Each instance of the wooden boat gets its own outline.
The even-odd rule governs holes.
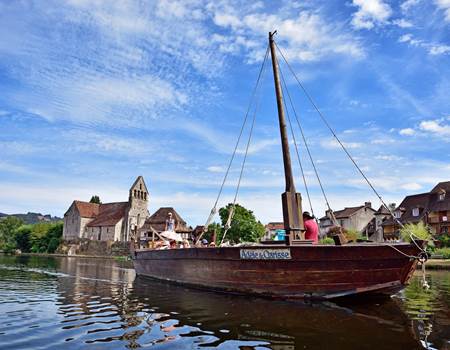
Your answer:
[[[283,98],[273,37],[274,33],[269,33],[269,45],[271,53],[282,145],[286,189],[282,196],[283,220],[287,238],[283,245],[263,245],[243,247],[193,248],[163,250],[139,249],[133,251],[132,256],[136,274],[195,287],[234,293],[254,294],[278,298],[303,298],[326,299],[361,293],[373,293],[392,294],[403,288],[414,272],[421,249],[421,243],[411,244],[402,243],[392,244],[362,243],[331,246],[327,245],[313,245],[303,239],[303,222],[300,193],[296,193],[292,171],[283,105]]]

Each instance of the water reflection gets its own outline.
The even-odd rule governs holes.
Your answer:
[[[394,298],[374,301],[368,303],[360,300],[342,301],[336,303],[305,304],[226,295],[190,289],[135,277],[134,271],[112,260],[63,258],[0,257],[0,347],[7,345],[12,348],[62,348],[133,348],[153,346],[172,349],[214,348],[225,349],[371,349],[375,347],[385,349],[420,349],[424,347],[446,349],[450,338],[449,292],[450,278],[448,273],[428,275],[432,288],[424,293],[416,277],[411,286],[402,294]]]

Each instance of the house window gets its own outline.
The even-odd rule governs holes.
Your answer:
[[[144,192],[144,200],[147,200],[147,194],[148,193]]]
[[[394,217],[398,219],[401,217],[401,212],[397,210],[397,211],[394,212]]]
[[[136,199],[137,195],[137,190],[134,190],[134,196]]]
[[[339,220],[340,226],[343,227],[344,225],[344,220],[340,219],[342,220]]]
[[[444,192],[443,192],[439,194],[439,200],[441,201],[445,199],[445,197],[446,193]]]
[[[419,216],[419,208],[413,208],[412,211],[412,215],[415,217]]]

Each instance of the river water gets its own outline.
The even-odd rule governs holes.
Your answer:
[[[158,349],[368,349],[450,349],[450,272],[427,272],[426,277],[431,289],[423,290],[420,273],[416,273],[410,287],[392,298],[370,301],[353,299],[335,302],[307,304],[296,302],[275,301],[251,297],[235,296],[196,290],[135,277],[134,270],[127,264],[105,259],[22,257],[0,256],[0,349],[120,349],[146,347]]]

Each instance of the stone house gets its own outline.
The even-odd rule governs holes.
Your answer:
[[[433,235],[438,236],[446,234],[448,235],[450,230],[450,181],[439,183],[429,192],[406,196],[394,212],[395,218],[403,224],[422,222],[429,226]],[[383,222],[383,232],[385,239],[395,239],[399,238],[400,226],[397,221],[392,218]]]
[[[282,222],[270,222],[266,225],[265,226],[265,233],[261,240],[273,240],[273,239],[279,231],[284,231],[284,223]]]
[[[172,213],[172,216],[175,221],[175,232],[180,233],[183,238],[188,239],[193,230],[192,227],[188,226],[186,222],[173,207],[161,207],[153,214],[145,220],[145,222],[139,231],[141,240],[144,240],[150,237],[153,229],[158,233],[165,231],[166,222],[169,212]]]
[[[142,176],[139,176],[129,190],[129,197],[127,202],[118,202],[99,204],[75,200],[64,215],[63,239],[72,240],[82,238],[87,238],[92,240],[111,241],[129,241],[133,233],[142,226],[149,215],[148,208],[148,190]]]
[[[352,207],[346,207],[342,210],[334,211],[334,215],[336,219],[339,226],[345,229],[353,229],[358,231],[363,232],[372,219],[374,219],[376,211],[373,209],[370,202],[365,202],[365,204],[360,206]],[[327,209],[325,216],[319,219],[319,227],[321,236],[328,234],[330,229],[335,226],[332,221],[331,217],[331,213]]]

